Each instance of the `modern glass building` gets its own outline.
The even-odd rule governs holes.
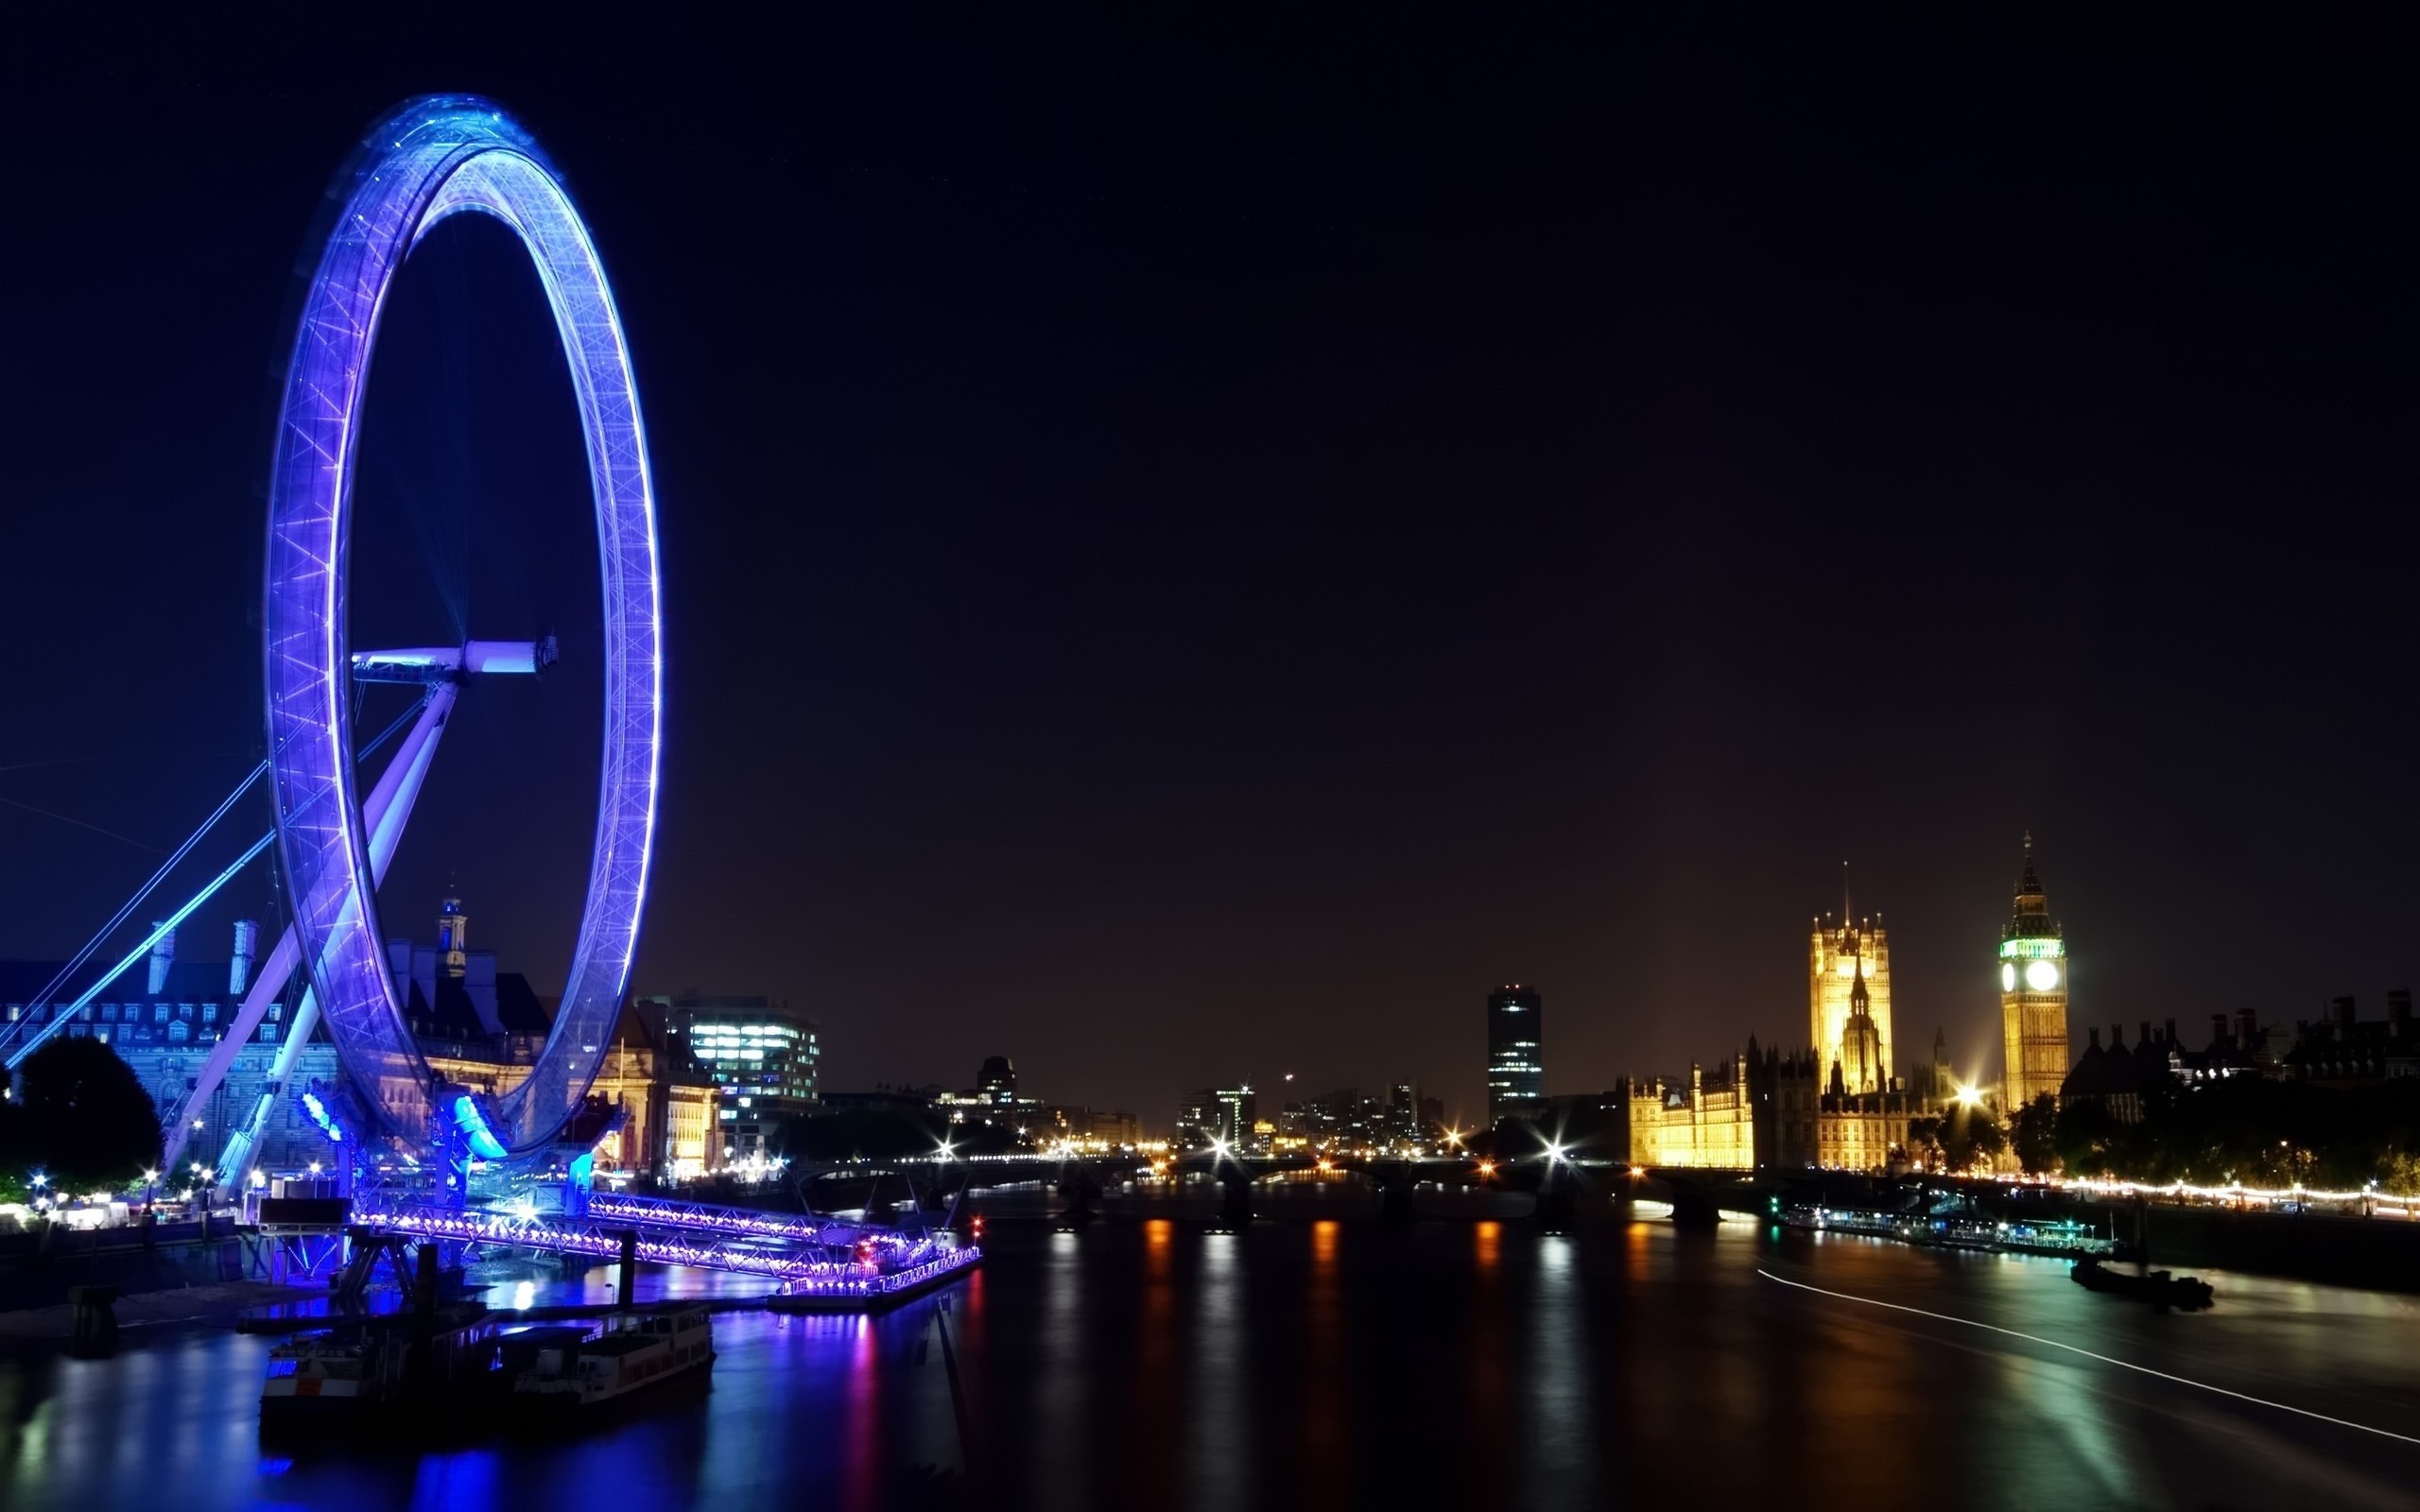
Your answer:
[[[1543,1102],[1543,1005],[1540,991],[1512,983],[1488,995],[1488,1114],[1491,1126],[1505,1117],[1535,1112]]]
[[[666,1042],[678,1063],[692,1076],[717,1088],[723,1159],[732,1164],[768,1157],[783,1122],[818,1107],[820,1045],[816,1022],[765,997],[713,997],[690,993],[648,1001],[649,1015],[661,1017]]]

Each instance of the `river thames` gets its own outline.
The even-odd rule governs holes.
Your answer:
[[[871,1320],[721,1314],[712,1393],[580,1437],[412,1452],[264,1456],[254,1409],[269,1341],[212,1331],[132,1341],[115,1360],[0,1359],[0,1503],[13,1512],[311,1507],[424,1509],[876,1507],[957,1503],[1047,1507],[1807,1505],[1866,1507],[2406,1507],[2420,1505],[2420,1299],[2205,1272],[2221,1289],[2215,1313],[2169,1316],[2082,1291],[2056,1261],[1943,1253],[1731,1222],[1705,1235],[1644,1217],[1547,1237],[1522,1222],[1264,1221],[1238,1234],[1179,1219],[1106,1218],[1076,1232],[1003,1218],[987,1237],[986,1266],[951,1291]],[[498,1287],[497,1305],[605,1295],[610,1268],[578,1282]],[[721,1278],[650,1272],[642,1295],[702,1290]]]

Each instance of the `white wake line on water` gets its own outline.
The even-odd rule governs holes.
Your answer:
[[[2273,1409],[2418,1446],[2420,1438],[2287,1404],[2125,1361],[2054,1340],[1966,1318],[1888,1302],[1787,1280],[1758,1267],[1756,1274],[1784,1286],[1869,1306],[1906,1313],[1998,1333],[2077,1354],[2099,1362]]]

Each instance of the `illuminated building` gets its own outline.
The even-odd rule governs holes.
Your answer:
[[[814,1111],[818,1106],[820,1046],[816,1022],[765,997],[707,997],[692,991],[675,997],[646,1000],[646,1005],[663,1023],[673,1060],[689,1077],[714,1086],[718,1103],[715,1118],[721,1130],[719,1160],[727,1164],[771,1156],[779,1128],[784,1120]]]
[[[1219,1127],[1220,1112],[1216,1090],[1204,1089],[1184,1094],[1180,1100],[1175,1124],[1175,1143],[1179,1149],[1207,1149],[1214,1141],[1224,1139]]]
[[[986,1057],[980,1068],[974,1094],[988,1103],[1006,1106],[1016,1101],[1017,1078],[1012,1062],[1005,1055]]]
[[[2030,833],[2025,838],[2025,857],[2011,919],[1998,950],[1998,977],[2001,993],[2004,1057],[2003,1108],[2012,1112],[2043,1095],[2057,1097],[2069,1072],[2067,961],[2061,928],[2048,915],[2046,896],[2036,874]]]
[[[449,897],[443,900],[438,923],[438,952],[441,954],[446,974],[457,979],[464,977],[467,967],[467,921],[458,898]]]
[[[1630,1161],[1636,1165],[1747,1170],[1756,1165],[1754,1113],[1747,1056],[1740,1056],[1720,1064],[1710,1078],[1693,1062],[1686,1088],[1652,1077],[1629,1085],[1626,1107]]]
[[[1507,1118],[1534,1112],[1541,1105],[1543,1093],[1543,994],[1514,983],[1489,995],[1487,1012],[1488,1044],[1487,1083],[1490,1125]]]
[[[1788,1054],[1776,1048],[1760,1049],[1752,1035],[1747,1053],[1754,1130],[1755,1165],[1760,1169],[1799,1170],[1819,1165],[1821,1106],[1824,1083],[1812,1048]]]
[[[1827,1078],[1832,1066],[1841,1066],[1847,1090],[1853,1092],[1887,1091],[1893,1042],[1892,996],[1888,935],[1877,919],[1869,919],[1860,923],[1845,916],[1836,928],[1818,919],[1811,932],[1809,949],[1809,1036]],[[1847,1043],[1861,988],[1872,1041],[1853,1048]],[[1858,1062],[1855,1073],[1849,1067],[1853,1049]]]
[[[234,928],[233,955],[224,963],[177,959],[174,932],[163,937],[142,963],[106,984],[60,1033],[70,1038],[92,1038],[112,1045],[150,1095],[164,1121],[183,1105],[206,1058],[228,1033],[255,967],[256,927],[242,920]],[[188,1141],[199,1164],[210,1164],[266,1093],[292,1004],[280,1000],[267,1005],[261,1023],[239,1051],[216,1089],[188,1112],[203,1125]],[[275,1097],[251,1155],[255,1163],[274,1171],[300,1170],[325,1154],[325,1139],[289,1097]],[[43,988],[58,978],[62,962],[0,962],[0,1022],[41,1026],[70,1010],[72,1001],[43,1002]],[[333,1047],[319,1036],[299,1049],[292,1074],[297,1086],[339,1074]]]
[[[2188,1083],[2204,1083],[2247,1074],[2281,1078],[2288,1074],[2286,1064],[2294,1035],[2280,1025],[2260,1026],[2254,1009],[2241,1008],[2231,1018],[2225,1014],[2211,1014],[2212,1037],[2206,1048],[2197,1051],[2177,1050],[2172,1068],[2178,1078]],[[2420,1054],[2420,1040],[2412,1040],[2409,1026],[2410,993],[2399,988],[2390,994],[2389,1010],[2391,1022],[2400,1013],[2408,1054]]]
[[[391,938],[386,950],[415,1047],[435,1074],[466,1088],[501,1097],[528,1081],[549,1027],[548,1006],[521,973],[499,971],[494,953],[466,950],[458,901],[448,900],[437,946]],[[142,968],[111,984],[62,1032],[109,1042],[151,1094],[164,1120],[185,1103],[205,1057],[221,1042],[254,971],[257,927],[246,919],[233,927],[233,954],[226,963],[177,960],[174,936],[164,936]],[[298,1171],[327,1155],[324,1138],[299,1107],[299,1090],[341,1075],[334,1047],[322,1032],[298,1048],[285,1086],[269,1081],[291,1005],[272,1002],[212,1095],[185,1111],[199,1124],[186,1143],[199,1163],[209,1164],[266,1095],[270,1102],[247,1162],[270,1172]],[[711,1093],[665,1074],[657,1046],[645,1024],[626,1009],[610,1034],[592,1091],[625,1108],[620,1126],[596,1149],[598,1170],[656,1171],[667,1158],[659,1143],[673,1105],[704,1101]],[[0,963],[0,1019],[42,1023],[65,1005],[26,1002],[57,973],[53,963]]]
[[[1266,1147],[1264,1143],[1256,1143],[1255,1128],[1258,1124],[1256,1096],[1248,1083],[1234,1088],[1218,1090],[1214,1094],[1218,1111],[1218,1136],[1229,1148],[1241,1152],[1253,1152]]]

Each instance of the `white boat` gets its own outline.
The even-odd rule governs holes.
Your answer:
[[[710,1313],[702,1307],[610,1314],[598,1333],[574,1341],[550,1342],[537,1350],[535,1361],[513,1381],[514,1400],[518,1406],[550,1414],[593,1411],[643,1395],[706,1383],[715,1357]]]
[[[331,1329],[302,1334],[272,1349],[260,1401],[265,1430],[301,1423],[342,1424],[362,1421],[374,1415],[382,1419],[419,1384],[423,1396],[458,1395],[463,1387],[482,1384],[496,1366],[497,1324],[479,1307],[456,1307],[423,1319],[405,1314],[353,1320]]]

